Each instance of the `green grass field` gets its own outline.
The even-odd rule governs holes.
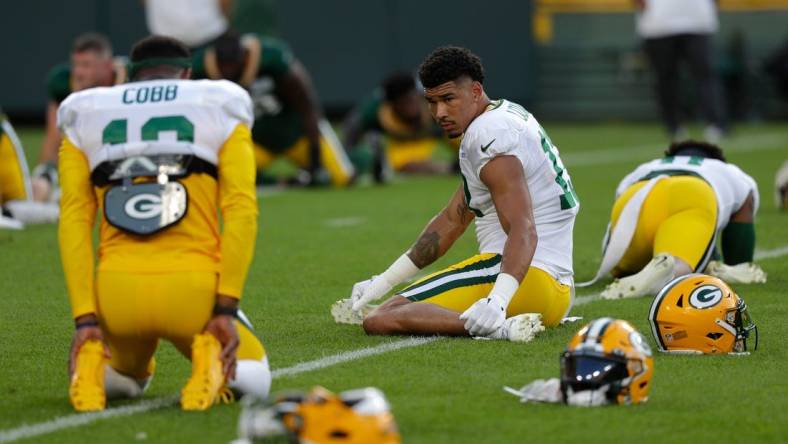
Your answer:
[[[460,339],[445,339],[275,380],[273,390],[307,389],[318,383],[334,391],[374,385],[386,392],[406,443],[619,442],[788,442],[788,352],[787,257],[779,256],[760,261],[770,278],[766,285],[739,285],[734,288],[747,300],[760,332],[759,350],[748,357],[656,356],[654,381],[649,402],[641,406],[586,409],[549,405],[523,405],[501,390],[504,385],[518,387],[537,378],[558,377],[559,354],[581,323],[548,330],[528,344]],[[333,301],[348,296],[353,283],[379,272],[407,248],[430,217],[441,208],[460,181],[453,177],[401,179],[386,187],[361,187],[345,190],[300,190],[260,197],[260,230],[243,304],[267,349],[273,370],[339,353],[401,340],[396,338],[366,337],[358,327],[334,325],[328,310]],[[0,231],[0,443],[12,441],[12,430],[74,415],[67,398],[66,358],[73,329],[59,259],[55,226],[36,226],[20,232]],[[600,243],[617,182],[639,162],[660,155],[663,136],[657,125],[568,125],[543,124],[561,151],[582,203],[575,231],[575,269],[578,281],[590,278],[597,268]],[[239,406],[218,406],[205,413],[184,413],[173,405],[128,416],[119,416],[20,440],[24,442],[149,442],[153,443],[226,442],[234,438]],[[761,252],[788,246],[788,213],[778,213],[772,201],[774,173],[788,155],[788,126],[765,125],[742,128],[725,145],[729,158],[759,181],[762,202],[757,221],[757,246]],[[143,402],[175,395],[189,376],[189,363],[167,343],[157,352],[158,371]],[[631,321],[653,343],[646,321],[649,299],[593,302],[572,310],[586,322],[605,315]],[[471,229],[448,254],[427,271],[435,270],[474,254],[476,243]],[[21,128],[20,133],[33,158],[41,138],[41,130]],[[578,292],[582,295],[598,292],[602,284]],[[137,403],[111,403],[111,408]]]

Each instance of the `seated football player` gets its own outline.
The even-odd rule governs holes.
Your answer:
[[[590,284],[610,272],[616,278],[601,294],[602,298],[613,299],[654,295],[671,279],[691,273],[705,271],[732,282],[765,282],[766,275],[753,261],[755,242],[754,220],[759,204],[757,183],[739,168],[727,162],[720,147],[702,142],[686,141],[671,145],[663,157],[642,164],[620,182],[617,188],[601,266],[594,280],[580,285]],[[723,261],[711,261],[719,238]]]
[[[64,134],[59,166],[62,190],[59,236],[61,255],[75,328],[70,357],[70,401],[78,411],[103,410],[107,398],[141,396],[155,371],[154,354],[161,339],[169,341],[192,362],[192,373],[181,394],[181,407],[187,410],[206,409],[232,391],[266,397],[271,379],[265,350],[238,307],[255,244],[258,208],[256,199],[254,158],[250,130],[253,120],[250,96],[235,84],[225,81],[190,81],[190,51],[178,40],[154,35],[138,42],[131,51],[130,84],[77,92],[65,100],[58,111],[58,124]],[[98,258],[94,256],[92,236],[95,219],[99,217]]]
[[[0,108],[0,229],[22,229],[25,223],[43,223],[56,221],[59,213],[58,205],[54,203],[32,201],[32,186],[25,156],[21,143],[9,121]]]
[[[330,125],[323,117],[317,95],[307,72],[282,41],[269,37],[251,34],[243,35],[230,31],[221,37],[203,52],[194,56],[194,78],[228,79],[246,89],[253,99],[255,119],[252,135],[255,146],[255,158],[258,170],[264,170],[278,157],[284,156],[308,173],[306,182],[311,185],[319,185],[328,181],[335,186],[347,186],[354,177],[354,169],[341,143]]]
[[[126,82],[126,57],[113,57],[112,45],[106,36],[95,33],[86,33],[77,37],[72,46],[69,62],[59,64],[52,68],[47,77],[47,91],[49,99],[47,104],[45,134],[41,149],[39,162],[32,172],[33,198],[38,201],[56,200],[58,195],[58,181],[57,172],[58,150],[62,140],[62,134],[56,124],[58,107],[65,98],[73,92],[98,86],[109,86]]]
[[[348,115],[343,124],[344,144],[349,148],[350,156],[357,171],[371,167],[374,180],[380,183],[385,181],[390,168],[397,172],[429,174],[446,173],[453,169],[449,163],[433,160],[434,151],[447,144],[457,149],[460,138],[450,139],[442,138],[442,131],[432,118],[423,95],[423,88],[410,73],[399,72],[390,75],[376,91]]]
[[[415,244],[382,273],[353,287],[350,309],[356,312],[369,311],[367,304],[388,294],[391,290],[446,253],[474,219],[480,254],[410,284],[370,312],[363,320],[363,328],[368,334],[389,335],[406,334],[474,336],[515,341],[528,341],[541,329],[558,325],[570,307],[572,283],[572,231],[579,205],[567,170],[563,167],[558,150],[534,117],[519,105],[504,99],[490,100],[482,84],[485,75],[479,58],[464,47],[441,47],[432,52],[421,65],[419,74],[432,115],[450,138],[463,135],[459,153],[462,181],[445,207],[427,225]],[[332,313],[339,322],[348,319],[338,309],[349,304],[339,302]]]

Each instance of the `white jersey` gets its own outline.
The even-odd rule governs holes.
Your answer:
[[[205,44],[221,35],[228,29],[228,20],[223,14],[218,0],[146,0],[146,15],[148,27],[152,34],[173,37],[191,47],[195,47]]]
[[[716,226],[718,230],[724,228],[728,223],[732,214],[736,212],[743,204],[751,192],[754,200],[754,209],[756,213],[759,205],[759,195],[757,185],[753,178],[746,174],[737,166],[714,159],[692,156],[676,156],[658,159],[642,164],[620,182],[616,190],[616,197],[622,194],[625,190],[636,182],[663,174],[668,175],[685,172],[698,176],[710,184],[716,195],[718,214]]]
[[[502,99],[492,103],[489,109],[474,120],[467,129],[463,137],[459,154],[467,204],[476,215],[475,223],[480,252],[502,254],[507,237],[502,227],[489,190],[480,178],[481,169],[494,157],[504,155],[514,156],[520,161],[531,198],[538,242],[531,265],[547,272],[564,284],[572,284],[572,270],[573,227],[579,204],[568,173],[561,160],[558,151],[535,118],[520,105]]]
[[[58,125],[72,143],[82,150],[88,159],[91,171],[103,162],[116,160],[138,155],[171,154],[186,154],[193,155],[216,166],[220,149],[239,123],[252,128],[253,116],[251,99],[246,91],[229,81],[167,79],[131,83],[109,87],[94,88],[71,94],[58,108]]]

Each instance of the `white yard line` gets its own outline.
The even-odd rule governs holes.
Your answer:
[[[766,250],[756,251],[754,254],[754,260],[762,260],[785,256],[788,255],[788,246],[783,246],[770,250]],[[600,293],[593,293],[588,295],[576,296],[573,307],[581,306],[597,300],[599,300]]]
[[[342,228],[355,226],[365,223],[366,219],[362,217],[356,217],[352,216],[350,217],[334,218],[325,220],[324,225],[331,228]]]
[[[132,405],[107,409],[103,411],[92,413],[74,414],[56,418],[52,420],[0,431],[0,444],[7,443],[52,433],[61,430],[81,426],[108,419],[142,413],[174,405],[178,402],[178,396],[169,396],[155,399],[143,400]],[[291,367],[272,370],[272,378],[275,379],[294,376],[300,374],[322,369],[336,365],[386,353],[406,348],[419,346],[433,342],[442,338],[437,337],[414,337],[385,343],[375,346],[363,348],[328,356],[318,359],[297,364]]]

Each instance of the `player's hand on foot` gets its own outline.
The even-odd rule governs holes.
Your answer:
[[[506,310],[505,301],[498,295],[493,294],[480,299],[458,317],[466,321],[464,327],[472,336],[488,336],[496,330],[501,327],[506,319]]]
[[[236,352],[239,345],[239,338],[237,330],[235,326],[235,318],[232,314],[217,313],[215,307],[214,314],[205,326],[204,331],[211,334],[218,340],[222,347],[222,351],[220,356],[223,366],[223,373],[228,381],[235,378],[235,372],[237,361]],[[231,304],[223,304],[222,302],[232,298],[220,296],[217,302],[217,306],[225,306]],[[232,304],[237,305],[237,299]]]
[[[104,346],[105,358],[110,359],[110,351],[104,340],[102,330],[101,330],[97,319],[94,314],[88,314],[78,317],[75,321],[76,329],[72,341],[69,358],[68,370],[70,379],[73,375],[75,368],[77,355],[83,344],[89,340],[96,340],[101,342]]]
[[[386,295],[394,287],[386,279],[379,275],[375,275],[370,279],[356,283],[353,287],[351,293],[352,309],[355,313],[361,311],[363,307],[369,303],[379,299]]]

